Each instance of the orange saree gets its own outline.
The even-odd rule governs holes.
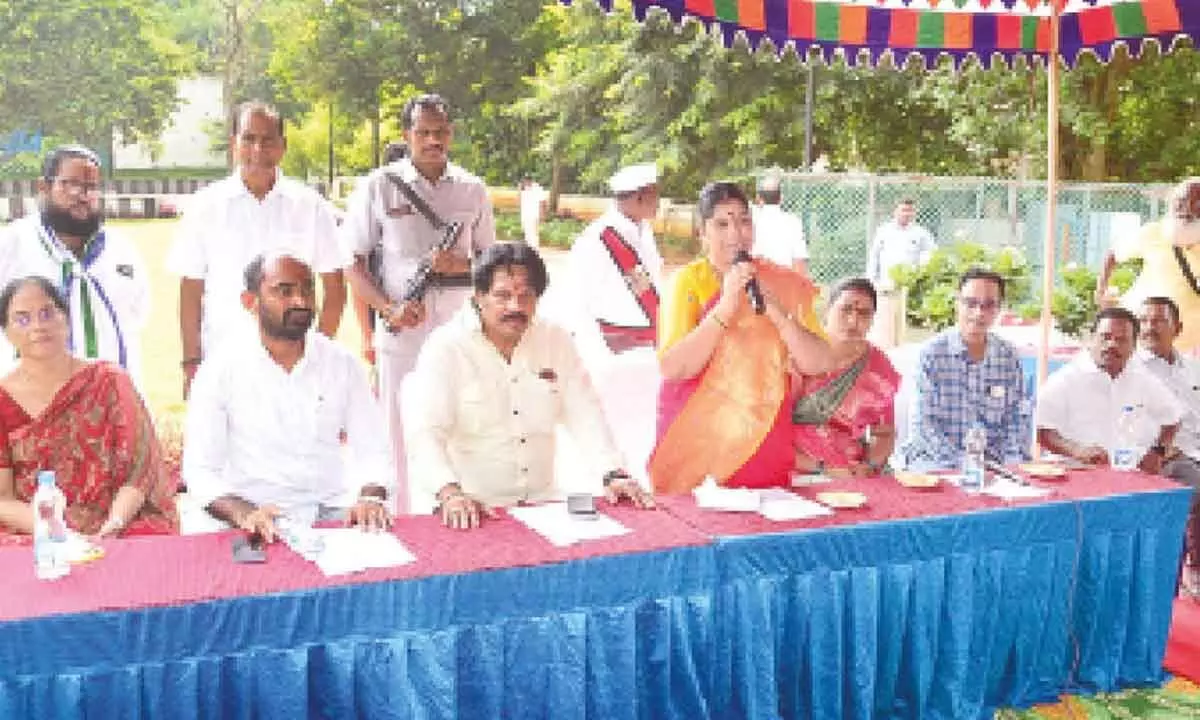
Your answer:
[[[705,370],[696,378],[683,381],[664,381],[660,387],[658,441],[649,463],[649,474],[656,492],[686,494],[710,475],[727,486],[788,485],[794,460],[790,411],[790,377],[788,352],[773,323],[743,304],[728,324]],[[807,279],[789,269],[755,259],[760,286],[811,329],[815,322],[811,309],[816,290]],[[699,324],[716,303],[716,296],[709,299],[695,324]]]

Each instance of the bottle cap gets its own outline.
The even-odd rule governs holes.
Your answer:
[[[1132,412],[1135,408],[1131,405],[1126,405],[1121,409],[1125,412]]]
[[[39,485],[51,485],[56,484],[56,476],[54,471],[44,470],[38,473],[37,480]]]

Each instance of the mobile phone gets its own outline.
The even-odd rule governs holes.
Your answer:
[[[595,519],[597,516],[597,510],[595,504],[595,499],[591,494],[580,493],[567,495],[567,510],[569,515],[576,518],[585,519]]]
[[[258,534],[235,536],[232,543],[233,560],[237,563],[262,563],[266,561],[266,552],[262,536]]]

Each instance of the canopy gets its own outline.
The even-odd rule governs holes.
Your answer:
[[[1057,55],[1070,67],[1086,49],[1106,61],[1117,44],[1126,44],[1134,55],[1140,54],[1142,43],[1151,38],[1168,48],[1177,37],[1200,35],[1200,0],[1059,0],[1057,9],[1046,0],[632,0],[633,10],[640,21],[651,7],[662,8],[678,22],[687,16],[718,27],[727,46],[741,33],[755,46],[769,38],[778,50],[792,45],[803,58],[814,48],[828,60],[840,49],[851,63],[863,56],[874,63],[887,53],[900,56],[916,54],[928,61],[947,55],[959,62],[972,55],[988,66],[998,57],[1009,63],[1017,57],[1046,59],[1053,51],[1052,14],[1061,14]],[[597,0],[600,5],[611,11],[614,0]]]

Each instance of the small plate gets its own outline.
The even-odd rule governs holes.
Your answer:
[[[894,474],[897,480],[903,487],[914,489],[936,489],[941,487],[941,477],[931,474],[906,471],[899,471]]]
[[[1026,463],[1018,466],[1021,471],[1033,477],[1046,480],[1061,479],[1065,478],[1067,473],[1067,469],[1058,464],[1039,462],[1037,463]]]
[[[819,502],[829,507],[837,509],[856,509],[865,506],[867,502],[867,496],[861,492],[847,491],[827,491],[817,493],[816,498]]]

